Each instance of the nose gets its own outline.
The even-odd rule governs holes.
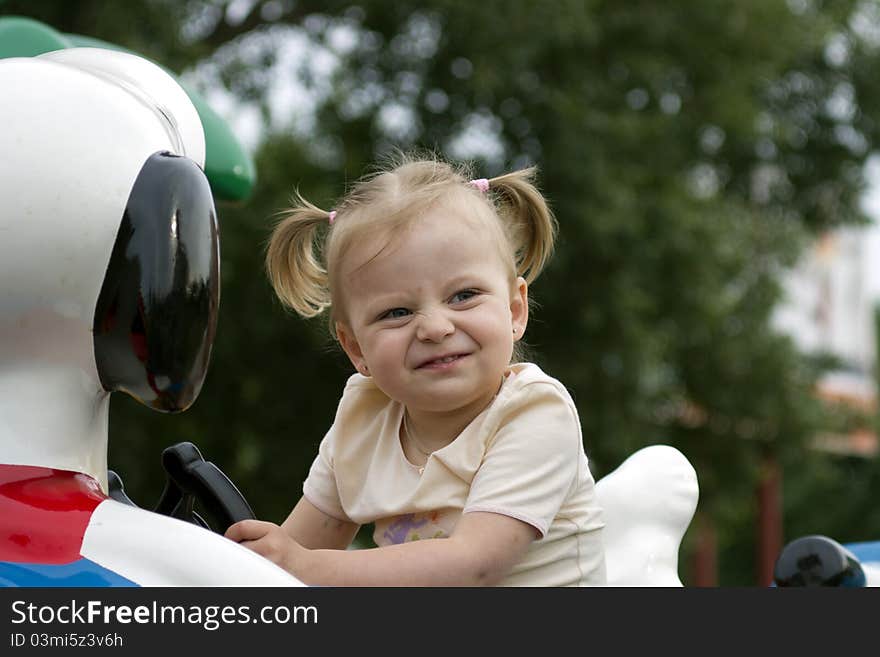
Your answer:
[[[454,332],[455,327],[451,320],[441,311],[431,311],[419,315],[416,331],[416,336],[420,341],[427,342],[439,342]]]

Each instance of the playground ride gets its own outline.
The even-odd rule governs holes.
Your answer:
[[[124,504],[108,496],[107,437],[110,393],[122,390],[150,408],[164,412],[182,412],[197,399],[209,363],[219,300],[219,239],[211,189],[203,171],[206,144],[198,113],[179,85],[162,68],[131,54],[95,48],[71,48],[33,57],[0,59],[0,126],[0,282],[0,584],[38,586],[173,585],[300,585],[296,578],[254,553],[194,524]]]

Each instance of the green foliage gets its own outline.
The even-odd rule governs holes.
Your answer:
[[[700,479],[700,508],[717,522],[722,584],[753,582],[754,490],[762,455],[774,453],[785,466],[786,536],[823,532],[846,541],[880,537],[877,463],[842,461],[807,449],[815,432],[846,425],[816,401],[811,390],[825,363],[804,356],[770,328],[771,313],[781,299],[780,274],[795,262],[812,235],[837,225],[864,222],[858,207],[864,161],[878,140],[877,46],[860,26],[871,17],[870,3],[766,0],[705,0],[687,3],[584,1],[363,0],[357,6],[341,2],[254,2],[244,16],[223,18],[228,1],[32,2],[7,1],[1,11],[37,17],[60,29],[118,42],[179,70],[213,57],[224,84],[284,126],[289,118],[268,102],[267,90],[283,74],[304,80],[318,100],[313,126],[267,133],[257,155],[258,189],[246,206],[220,206],[223,286],[218,334],[209,377],[194,408],[177,417],[157,416],[126,400],[113,400],[110,459],[135,499],[148,506],[161,490],[158,451],[176,440],[192,440],[238,483],[261,517],[280,521],[295,501],[349,370],[321,320],[308,323],[291,316],[274,300],[262,271],[262,250],[273,219],[295,188],[326,209],[377,155],[392,147],[426,147],[473,159],[484,176],[534,162],[562,227],[558,253],[532,291],[539,304],[526,337],[539,363],[568,386],[577,402],[595,475],[602,476],[640,446],[661,441],[678,446],[694,464]],[[300,70],[270,73],[278,44],[267,37],[283,27],[309,40]],[[308,59],[324,49],[340,59],[324,91]],[[494,148],[461,152],[459,136],[475,128]],[[382,119],[389,106],[409,117],[401,128]],[[338,46],[339,34],[355,35],[350,47]],[[682,572],[692,545],[690,536],[684,543]]]

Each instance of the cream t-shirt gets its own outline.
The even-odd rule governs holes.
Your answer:
[[[534,526],[539,534],[520,563],[516,565],[501,586],[555,586],[604,585],[605,567],[601,530],[604,525],[582,441],[580,423],[574,403],[564,386],[532,363],[513,364],[494,401],[448,445],[432,454],[422,469],[406,460],[399,438],[404,406],[386,396],[371,379],[355,373],[347,382],[333,425],[323,440],[303,487],[305,498],[331,517],[358,524],[375,523],[374,540],[378,546],[450,536],[462,512],[483,511],[507,515]]]

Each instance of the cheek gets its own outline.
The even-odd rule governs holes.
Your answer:
[[[365,345],[365,352],[368,362],[372,363],[372,367],[379,367],[393,365],[400,362],[405,355],[408,342],[403,334],[403,331],[384,331],[372,337]]]
[[[482,312],[475,313],[473,317],[468,319],[471,329],[475,334],[479,334],[482,339],[500,343],[502,345],[512,339],[512,332],[510,315],[506,308],[499,305],[484,308]]]

